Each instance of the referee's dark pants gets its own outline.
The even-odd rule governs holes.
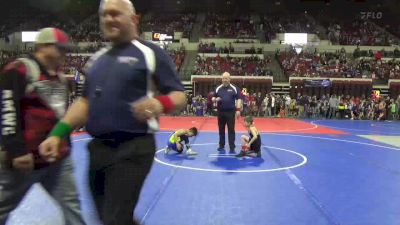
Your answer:
[[[94,139],[89,143],[88,147],[90,154],[89,179],[90,186],[100,219],[103,221],[104,225],[131,225],[140,223],[134,221],[133,216],[134,209],[137,203],[143,183],[151,168],[155,151],[155,144],[154,135],[148,133],[147,135],[126,139],[112,140],[114,139]]]
[[[220,148],[224,148],[225,144],[225,128],[226,124],[228,128],[228,132],[229,146],[231,151],[234,151],[235,147],[235,112],[234,110],[232,111],[219,111],[218,113],[218,117],[219,137],[219,146]]]

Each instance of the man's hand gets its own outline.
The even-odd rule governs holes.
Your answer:
[[[144,122],[152,118],[159,116],[163,111],[163,107],[159,100],[158,100],[154,98],[144,98],[135,102],[131,105],[131,109],[133,113],[133,116],[140,121]]]
[[[44,160],[48,162],[52,162],[56,161],[59,156],[60,148],[61,144],[61,140],[59,137],[53,136],[51,137],[49,137],[39,145],[39,152],[41,156]]]
[[[33,170],[34,166],[34,160],[32,152],[15,158],[12,161],[12,168],[21,172],[23,172],[27,173]]]

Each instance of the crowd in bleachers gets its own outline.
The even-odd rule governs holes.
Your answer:
[[[74,40],[80,41],[84,35],[86,39],[92,32],[100,30],[98,28],[90,27],[83,27],[84,23],[81,19],[86,16],[79,13],[52,13],[46,12],[36,8],[28,7],[23,8],[15,9],[10,9],[10,12],[1,19],[0,32],[0,38],[9,41],[9,35],[15,32],[22,31],[36,31],[44,27],[56,27],[61,29],[67,31]],[[79,37],[75,37],[76,35],[89,30],[91,31],[85,33]],[[94,22],[98,25],[98,20]],[[100,38],[95,40],[101,40]]]
[[[386,51],[383,49],[374,53],[372,50],[366,51],[361,51],[357,47],[353,53],[353,56],[356,60],[357,64],[357,68],[361,73],[370,75],[374,79],[381,79],[385,80],[390,79],[400,79],[400,51],[397,47],[394,51]],[[383,60],[383,58],[387,58],[387,60]]]
[[[219,54],[215,57],[201,57],[199,54],[196,58],[196,62],[192,74],[199,75],[214,75],[221,74],[226,71],[232,75],[251,76],[272,76],[272,73],[269,68],[269,64],[271,63],[271,58],[262,59],[257,56],[239,57],[230,57],[229,55],[226,57],[221,57]]]
[[[394,21],[390,21],[390,22],[382,24],[381,27],[385,28],[386,30],[397,37],[400,37],[400,24],[399,24]]]
[[[61,70],[66,74],[75,74],[76,69],[77,70],[81,72],[82,72],[83,68],[88,60],[89,60],[90,56],[84,55],[68,55],[65,63],[62,67]],[[175,64],[178,71],[182,65],[185,57],[185,52],[182,48],[177,50],[168,50],[168,54],[170,55],[172,59]]]
[[[76,69],[81,72],[84,66],[90,57],[86,55],[68,55],[64,64],[60,69],[63,73],[68,74],[75,74]],[[16,52],[4,51],[0,51],[0,68],[9,62],[19,57],[32,53],[32,50],[27,52]],[[176,66],[176,69],[179,71],[184,61],[185,53],[184,49],[179,49],[175,50],[168,50],[168,53],[171,57]],[[94,46],[90,45],[89,48],[93,48],[96,52],[99,48],[99,46]],[[90,51],[88,52],[92,53],[95,51]],[[85,50],[89,50],[86,47]]]
[[[371,49],[367,51],[368,50],[360,50],[360,48],[358,46],[353,52],[353,58],[366,57],[376,57],[377,59],[386,58],[400,58],[400,51],[398,47],[395,48],[394,51],[387,51],[384,49],[383,49],[374,53]]]
[[[299,94],[293,98],[289,95],[267,94],[263,97],[261,93],[242,94],[243,106],[241,110],[243,116],[250,115],[260,117],[294,117],[298,118],[335,119],[370,120],[399,120],[400,95],[397,99],[384,98],[366,97],[365,96],[359,97],[328,95],[322,95],[322,97],[302,95]],[[212,92],[207,96],[200,95],[194,96],[187,94],[188,102],[186,109],[181,112],[182,115],[211,116],[215,116],[217,112],[217,105],[211,100]]]
[[[316,24],[305,17],[305,14],[301,14],[299,15],[262,15],[260,23],[260,30],[265,31],[265,36],[267,43],[270,43],[275,37],[277,33],[306,33],[319,34],[319,32],[316,28]]]
[[[97,51],[106,46],[107,45],[103,42],[97,41],[89,43],[86,45],[81,47],[76,51],[79,53],[93,53]]]
[[[61,70],[66,74],[75,74],[76,69],[77,70],[81,72],[82,72],[83,68],[90,57],[88,56],[78,55],[76,56],[68,56],[66,59],[65,63],[62,67]]]
[[[91,15],[82,20],[82,15],[78,15],[76,16],[69,14],[69,17],[60,17],[45,13],[39,14],[34,10],[19,17],[11,17],[7,19],[3,19],[0,28],[0,38],[8,38],[7,36],[13,32],[25,30],[30,31],[38,30],[44,27],[50,26],[59,28],[68,32],[74,42],[100,42],[105,40],[102,36],[99,26],[98,15],[96,14]],[[189,14],[183,14],[163,15],[162,19],[157,18],[153,18],[147,21],[143,21],[141,25],[141,31],[153,31],[174,33],[174,31],[183,32],[183,37],[189,37],[191,31],[196,17],[196,14],[187,13]]]
[[[147,31],[164,32],[173,34],[175,30],[175,32],[183,32],[182,37],[188,38],[193,27],[194,22],[196,18],[196,14],[192,13],[176,14],[165,14],[163,13],[161,17],[159,14],[155,13],[151,19],[142,22],[141,29],[143,31]]]
[[[329,40],[335,44],[346,45],[355,45],[374,46],[372,45],[381,46],[388,46],[394,44],[395,42],[387,33],[384,29],[380,29],[374,24],[368,21],[364,20],[355,20],[350,22],[340,22],[332,23],[327,27],[328,36]]]
[[[72,38],[74,42],[102,42],[106,41],[102,36],[99,26],[99,22],[98,15],[92,15],[80,23],[77,24],[69,29],[66,29]]]
[[[204,23],[203,27],[204,37],[209,38],[221,38],[219,37],[228,38],[236,38],[240,39],[247,38],[256,38],[256,25],[250,15],[227,15],[216,13],[208,13],[206,17],[206,21]]]
[[[374,53],[371,51],[368,52],[367,58],[360,58],[360,53],[358,47],[353,54],[353,58],[349,57],[343,49],[333,53],[302,52],[299,54],[292,50],[286,52],[282,52],[277,55],[277,58],[287,76],[300,77],[326,77],[349,78],[368,78],[384,80],[391,79],[400,78],[400,61],[394,58],[387,61],[382,61],[383,54],[387,55],[385,51],[378,51]],[[400,53],[397,49],[394,54],[393,52],[389,55],[399,55]]]
[[[348,45],[379,45],[386,46],[400,43],[398,38],[394,38],[388,31],[396,35],[400,35],[400,26],[394,23],[390,24],[386,23],[377,24],[369,21],[360,19],[332,21],[330,18],[338,18],[323,14],[315,16],[315,20],[310,17],[307,13],[278,15],[274,14],[260,15],[240,14],[231,14],[231,15],[209,12],[203,25],[204,38],[234,38],[240,40],[252,39],[257,38],[256,31],[264,32],[267,43],[270,43],[275,37],[276,33],[291,33],[296,32],[312,33],[320,36],[320,29],[317,29],[317,25],[321,25],[326,29],[326,35],[331,42],[335,44]],[[86,16],[79,14],[58,15],[49,13],[42,13],[37,9],[34,10],[30,9],[16,13],[16,15],[3,18],[0,27],[0,38],[5,38],[9,34],[16,31],[27,30],[36,30],[43,27],[52,26],[60,28],[67,31],[75,42],[96,42],[105,41],[102,37],[99,27],[98,18],[98,14],[90,14]],[[161,18],[158,13],[152,12],[148,17],[142,16],[145,20],[141,22],[140,29],[142,32],[147,31],[153,31],[170,33],[177,32],[183,32],[183,37],[189,37],[194,25],[197,15],[193,13],[162,14]],[[323,18],[320,24],[314,21],[320,22],[320,18]]]
[[[390,79],[399,79],[400,77],[400,61],[395,59],[387,61],[384,61],[372,59],[362,59],[357,62],[357,67],[356,65],[357,70],[369,77],[369,76],[373,79],[387,80]]]
[[[298,54],[293,51],[278,53],[277,58],[286,76],[309,77],[330,77],[386,79],[400,78],[400,63],[397,59],[389,60],[379,60],[385,57],[400,57],[400,52],[397,48],[394,52],[381,51],[377,52],[354,51],[352,59],[346,52],[339,51],[334,53],[320,52],[303,52]],[[317,24],[310,19],[307,14],[293,15],[261,15],[259,20],[253,18],[257,15],[243,14],[234,14],[228,15],[216,13],[207,13],[205,22],[203,26],[204,36],[209,37],[222,37],[248,41],[256,37],[256,30],[266,32],[267,41],[272,41],[275,33],[296,32],[318,33]],[[47,25],[58,27],[67,31],[76,42],[93,42],[81,49],[79,53],[93,53],[104,45],[98,22],[98,15],[93,14],[81,20],[82,15],[67,14],[69,15],[40,14],[33,17],[32,14],[40,12],[40,10],[33,10],[26,14],[20,13],[16,16],[7,17],[0,27],[0,32],[4,37],[7,32],[18,30],[35,30]],[[325,23],[329,39],[335,43],[361,45],[387,45],[395,43],[384,29],[380,29],[373,22],[356,19],[349,23],[341,22]],[[193,74],[203,75],[212,74],[220,74],[225,70],[235,75],[268,76],[273,75],[268,67],[270,59],[261,59],[255,56],[240,58],[228,57],[226,58],[219,56],[205,58],[197,56]],[[197,14],[190,13],[164,14],[161,18],[155,13],[147,17],[146,21],[142,21],[141,31],[159,30],[167,32],[183,31],[187,36],[193,27]],[[223,53],[227,54],[236,53],[233,42],[225,45],[216,47],[215,43],[200,42],[198,46],[198,53]],[[77,56],[68,58],[66,64],[62,69],[69,74],[76,68],[80,69],[89,57]],[[186,55],[184,50],[171,50],[169,53],[176,65],[178,70],[180,70]],[[0,63],[3,64],[14,58],[18,54],[2,51],[0,55]],[[262,49],[250,48],[245,50],[245,54],[263,54]],[[394,25],[390,28],[396,30],[396,26]]]
[[[278,53],[277,58],[281,65],[284,71],[287,76],[302,77],[339,77],[350,78],[363,77],[356,68],[354,64],[350,61],[344,49],[341,50],[334,53],[322,52],[324,53],[310,52],[302,52],[298,54],[293,50],[285,52]]]

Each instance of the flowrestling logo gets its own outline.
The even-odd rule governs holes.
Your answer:
[[[174,37],[173,34],[168,34],[157,32],[153,32],[152,39],[154,41],[173,41]]]
[[[361,19],[365,20],[372,19],[382,19],[383,15],[383,13],[381,12],[360,12]]]

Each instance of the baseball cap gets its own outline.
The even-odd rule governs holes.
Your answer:
[[[65,32],[61,30],[56,28],[48,27],[49,28],[45,28],[41,29],[36,37],[36,44],[54,44],[58,46],[59,47],[64,48],[69,50],[73,50],[76,46],[75,46],[70,42],[70,38],[69,37]]]

